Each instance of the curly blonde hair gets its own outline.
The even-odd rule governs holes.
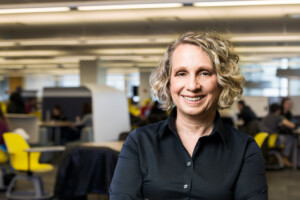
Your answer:
[[[212,62],[217,75],[217,81],[222,90],[218,102],[218,108],[223,109],[227,108],[233,104],[233,102],[240,98],[243,92],[243,85],[245,81],[244,76],[240,74],[240,69],[237,64],[239,59],[238,55],[234,53],[232,43],[216,34],[211,32],[200,33],[188,32],[181,36],[168,46],[167,50],[161,60],[159,65],[152,73],[150,77],[150,85],[151,85],[153,94],[157,97],[162,104],[161,107],[166,110],[168,110],[172,108],[173,103],[169,87],[172,63],[171,62],[173,53],[178,46],[182,44],[190,44],[198,46],[207,53]]]

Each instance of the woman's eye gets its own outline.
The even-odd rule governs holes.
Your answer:
[[[206,72],[202,72],[198,74],[201,76],[208,76],[212,73]]]
[[[185,76],[185,73],[183,72],[179,72],[175,75],[178,76]]]

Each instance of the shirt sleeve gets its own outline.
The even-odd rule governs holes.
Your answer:
[[[268,196],[266,179],[264,161],[262,154],[260,149],[256,143],[252,138],[248,144],[245,154],[244,159],[240,173],[235,185],[234,192],[234,200],[268,200]]]
[[[134,138],[133,134],[136,134],[136,131],[133,131],[127,138],[123,145],[122,149],[119,156],[117,164],[109,191],[110,195],[110,200],[143,200],[142,189],[142,173],[141,173],[139,156],[138,145]]]

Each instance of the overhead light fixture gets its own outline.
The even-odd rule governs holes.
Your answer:
[[[119,55],[124,54],[122,55],[127,55],[138,54],[136,55],[145,54],[162,54],[166,51],[165,50],[164,48],[118,48],[114,49],[101,49],[89,51],[92,53],[105,55],[110,54],[115,54]]]
[[[300,41],[300,36],[298,35],[263,35],[265,36],[259,35],[255,35],[257,36],[234,36],[230,38],[230,41],[235,42],[274,42],[281,42],[296,41]]]
[[[251,46],[253,47],[235,47],[235,51],[241,53],[283,53],[291,53],[300,52],[300,47],[298,46],[267,46],[255,47]]]
[[[263,0],[261,1],[256,0],[252,1],[225,1],[201,2],[197,2],[193,3],[194,6],[199,7],[211,7],[228,6],[255,6],[274,5],[287,5],[300,4],[300,0],[276,0],[278,1]]]
[[[10,50],[8,51],[0,51],[0,57],[20,57],[37,56],[61,56],[67,53],[65,52],[67,51],[51,50],[19,50],[13,51],[15,50]]]
[[[5,9],[0,9],[0,14],[9,14],[26,13],[31,13],[48,12],[65,12],[70,11],[70,8],[68,7],[41,7],[39,8],[21,8]]]
[[[134,9],[143,9],[162,8],[172,8],[181,7],[184,5],[181,3],[159,3],[157,4],[132,4],[114,5],[97,5],[81,6],[77,7],[77,10],[81,11],[98,10],[115,10]]]
[[[2,47],[6,47],[15,46],[15,42],[7,41],[0,41],[0,46]]]
[[[25,41],[21,41],[18,43],[22,46],[49,46],[56,45],[54,46],[69,45],[78,45],[79,43],[79,41],[75,40],[29,40]]]

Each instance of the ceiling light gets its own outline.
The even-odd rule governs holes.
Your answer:
[[[0,41],[0,47],[6,47],[15,46],[15,42],[7,41]]]
[[[63,12],[70,11],[70,8],[68,7],[41,7],[39,8],[22,8],[6,9],[0,9],[0,14],[8,14],[25,13],[31,13],[48,12]]]
[[[78,45],[79,43],[79,41],[73,40],[29,40],[25,41],[21,41],[18,43],[22,46],[41,46],[45,45],[45,46],[49,45],[49,46],[53,45],[57,46],[58,44],[58,46],[63,45]]]
[[[17,50],[15,51],[12,50],[8,51],[0,51],[0,56],[3,57],[15,57],[32,56],[60,56],[66,53],[65,51],[53,50]]]
[[[234,48],[236,52],[241,53],[276,53],[282,53],[280,52],[291,53],[300,52],[300,46],[262,46],[260,47],[236,47]]]
[[[89,51],[94,53],[101,54],[122,54],[126,55],[135,54],[163,54],[165,51],[165,49],[161,48],[122,48],[124,49],[119,48],[117,49],[102,49],[91,51]]]
[[[273,35],[275,36],[270,35],[268,35],[263,36],[234,36],[230,38],[230,41],[235,42],[273,42],[271,41],[277,42],[281,42],[296,41],[300,41],[300,36],[298,35]]]
[[[162,3],[158,4],[137,4],[111,5],[99,5],[85,6],[81,6],[77,7],[77,10],[81,11],[96,10],[113,10],[132,9],[142,9],[161,8],[168,8],[181,7],[184,5],[181,3]]]
[[[279,0],[275,1],[265,0],[260,1],[256,0],[254,1],[224,1],[206,2],[199,2],[193,3],[194,6],[199,7],[209,7],[228,6],[255,6],[272,5],[285,5],[296,4],[300,4],[300,0]]]

